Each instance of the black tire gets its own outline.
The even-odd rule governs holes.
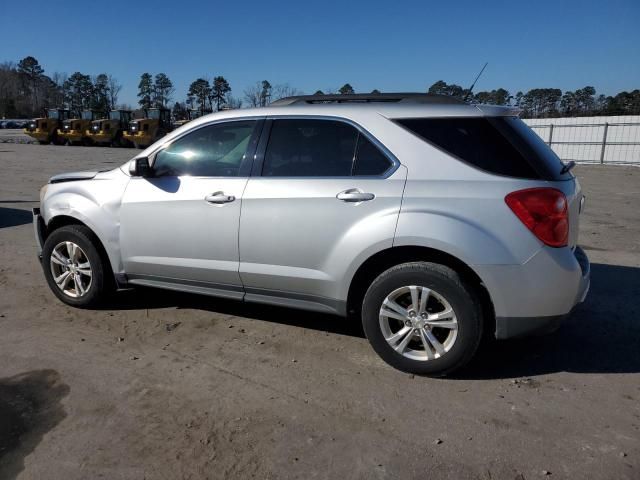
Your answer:
[[[51,142],[55,145],[58,146],[62,146],[66,144],[66,139],[62,138],[60,138],[54,131],[54,133],[51,138],[52,138]]]
[[[373,348],[383,360],[396,369],[413,374],[438,377],[445,376],[461,368],[470,361],[476,352],[482,338],[483,322],[481,305],[473,289],[466,285],[455,271],[443,265],[425,262],[411,262],[392,267],[377,277],[370,286],[365,295],[362,308],[362,321],[366,336]],[[385,339],[380,322],[379,313],[385,298],[397,289],[412,285],[428,288],[442,296],[451,306],[457,319],[457,336],[450,349],[440,356],[429,360],[419,360],[406,357],[394,350]]]
[[[60,300],[69,305],[81,308],[91,307],[99,304],[112,289],[111,271],[110,267],[98,249],[99,241],[90,229],[81,225],[67,225],[59,228],[50,233],[43,246],[42,263],[44,274],[48,284],[52,291]],[[81,248],[89,262],[92,275],[89,287],[84,295],[77,297],[73,297],[66,294],[59,288],[55,281],[50,263],[53,250],[59,244],[66,241],[73,242]]]
[[[39,141],[37,142],[41,145],[48,145],[51,143],[48,141]]]

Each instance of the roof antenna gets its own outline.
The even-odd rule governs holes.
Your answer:
[[[488,62],[486,62],[480,71],[472,84],[468,90],[463,100],[464,101],[466,102],[474,87],[476,83],[482,74],[488,64]]]

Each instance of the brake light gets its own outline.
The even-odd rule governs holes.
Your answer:
[[[568,243],[568,234],[569,230],[567,202],[565,195],[559,190],[552,188],[533,188],[512,192],[505,197],[505,201],[508,206],[529,230],[540,240],[547,245],[553,247],[565,247]]]

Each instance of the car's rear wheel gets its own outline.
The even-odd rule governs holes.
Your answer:
[[[96,246],[97,239],[90,229],[81,225],[68,225],[55,230],[48,236],[43,247],[42,258],[42,264],[45,276],[50,288],[57,297],[65,303],[78,307],[89,307],[98,304],[107,292],[110,283],[104,274],[110,270],[102,258]]]
[[[482,336],[482,309],[472,289],[467,286],[455,271],[443,265],[425,262],[413,262],[398,265],[384,272],[374,280],[364,297],[362,315],[364,331],[373,348],[388,364],[402,371],[422,375],[443,376],[461,368],[474,356]]]

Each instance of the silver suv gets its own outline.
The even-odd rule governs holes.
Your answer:
[[[158,141],[120,168],[101,172],[83,172],[54,176],[41,191],[41,206],[33,212],[45,277],[56,296],[69,305],[88,308],[103,298],[108,291],[140,285],[360,317],[370,344],[387,363],[403,371],[427,375],[446,375],[471,360],[485,331],[501,339],[552,330],[586,296],[589,285],[589,261],[577,244],[579,216],[584,199],[578,182],[565,164],[507,107],[469,105],[448,97],[417,94],[297,96],[279,101],[267,108],[218,112],[191,122]]]

